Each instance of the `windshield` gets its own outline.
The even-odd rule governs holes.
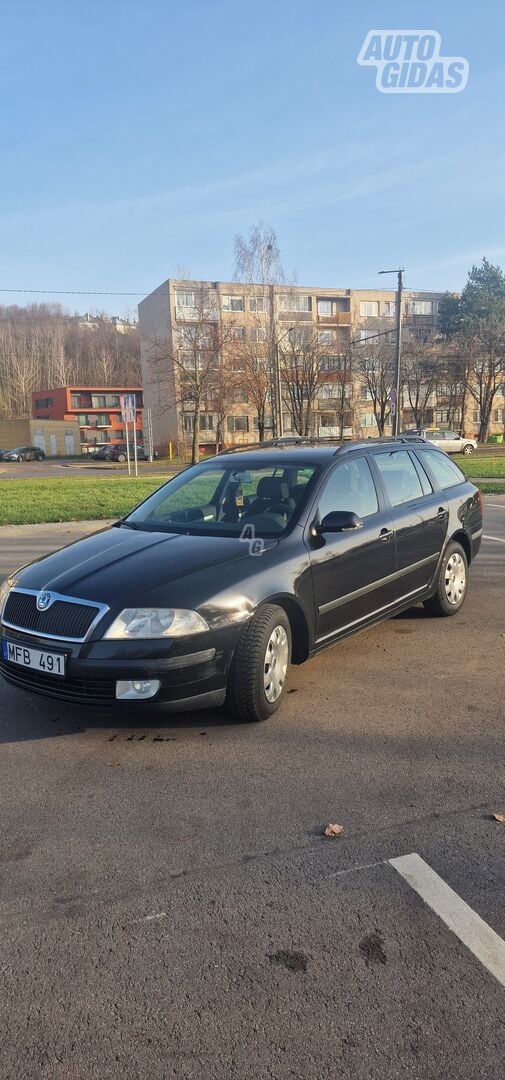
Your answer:
[[[281,536],[294,524],[299,510],[314,485],[319,469],[301,464],[285,467],[278,464],[260,464],[241,469],[229,459],[222,462],[197,465],[185,471],[157,491],[127,517],[125,522],[139,528],[198,535],[214,535],[239,537],[247,532],[250,539],[256,536],[264,538]]]

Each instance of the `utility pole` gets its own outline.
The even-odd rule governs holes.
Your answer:
[[[274,436],[283,436],[284,432],[283,417],[282,392],[279,345],[293,330],[293,327],[289,327],[274,343],[274,362],[272,376],[272,386],[273,398],[272,405],[275,401],[274,420]]]
[[[395,359],[394,377],[391,395],[393,418],[392,434],[396,437],[399,433],[401,411],[400,406],[401,364],[402,308],[403,277],[404,269],[400,268],[396,270],[380,271],[379,274],[397,273],[397,282],[396,305],[396,326]]]

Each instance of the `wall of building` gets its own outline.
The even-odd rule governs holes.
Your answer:
[[[0,447],[6,451],[22,445],[39,446],[48,457],[59,456],[71,456],[80,454],[80,434],[79,425],[74,421],[53,421],[23,419],[19,420],[0,420]]]
[[[142,376],[145,407],[151,409],[154,445],[160,452],[165,453],[169,442],[175,445],[178,440],[178,422],[177,409],[173,404],[176,400],[175,377],[173,366],[162,358],[162,354],[170,353],[172,349],[172,334],[170,300],[170,281],[167,280],[143,300],[138,306],[141,353]]]

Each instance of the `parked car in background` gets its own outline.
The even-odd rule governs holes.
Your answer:
[[[8,451],[4,449],[0,449],[0,461],[3,460],[4,455],[7,453],[8,453]]]
[[[482,533],[482,500],[478,490],[440,449],[423,441],[401,438],[350,442],[338,447],[261,446],[245,451],[223,453],[181,472],[112,526],[20,569],[0,586],[1,675],[20,688],[86,706],[157,708],[178,711],[226,704],[239,721],[259,721],[275,713],[284,698],[289,663],[299,664],[332,644],[420,602],[432,616],[455,616],[465,602],[469,566],[479,551]],[[365,670],[357,675],[357,685],[368,676]]]
[[[22,446],[3,453],[3,459],[1,460],[14,462],[29,461],[43,461],[46,455],[44,451],[38,447],[30,446]]]
[[[450,454],[461,453],[469,455],[477,448],[478,444],[476,439],[464,436],[454,432],[430,427],[431,428],[413,429],[401,433],[406,436],[420,436],[433,443]]]
[[[103,460],[123,463],[127,461],[127,447],[126,443],[120,443],[116,444],[110,444],[100,447],[88,456],[94,460]],[[148,454],[143,446],[137,444],[137,460],[148,460]],[[129,449],[130,455],[130,459],[133,460],[135,455],[135,449],[133,444],[130,444]],[[155,450],[153,457],[157,458],[158,454]]]

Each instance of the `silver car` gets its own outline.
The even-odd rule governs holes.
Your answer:
[[[477,440],[459,434],[454,432],[433,428],[425,428],[407,431],[403,433],[404,435],[421,436],[444,450],[449,454],[462,453],[469,456],[477,447]]]

